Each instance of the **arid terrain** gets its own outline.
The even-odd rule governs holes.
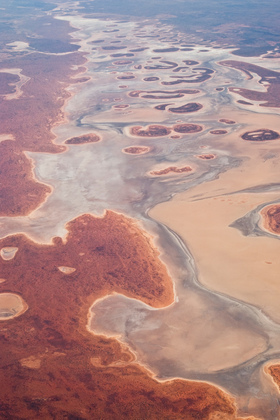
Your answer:
[[[201,2],[144,2],[141,6],[129,0],[121,0],[119,4],[99,0],[49,3],[13,0],[10,5],[0,1],[0,294],[0,419],[58,419],[81,420],[96,419],[277,420],[280,416],[280,314],[279,303],[280,165],[280,58],[274,0],[267,10],[254,0],[232,13],[233,5],[225,2],[218,14],[212,0],[200,11]],[[244,19],[250,5],[251,21]]]

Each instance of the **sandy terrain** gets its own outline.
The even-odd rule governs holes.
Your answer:
[[[12,319],[21,315],[28,309],[28,307],[24,300],[18,295],[10,293],[0,293],[0,321],[3,321]]]
[[[280,149],[279,141],[265,143],[265,147],[261,144],[243,141],[240,137],[243,131],[227,135],[226,141],[215,141],[216,145],[229,150],[232,156],[238,156],[243,158],[241,165],[219,175],[219,178],[193,188],[174,197],[172,201],[158,205],[155,209],[151,210],[150,215],[178,232],[190,249],[195,259],[199,273],[199,281],[211,289],[216,290],[254,304],[263,309],[269,316],[278,321],[280,320],[278,278],[280,266],[278,256],[280,243],[272,237],[260,236],[244,236],[238,229],[229,226],[257,207],[278,199],[280,193],[276,190],[259,192],[255,187],[277,183],[280,175],[278,166],[276,164]],[[246,119],[249,129],[254,124],[255,130],[265,122],[273,130],[279,123],[279,117],[267,115],[259,121],[257,115],[250,118],[239,112],[234,115],[237,122],[242,123]],[[249,188],[253,190],[241,192]]]
[[[262,368],[280,352],[277,274],[279,270],[279,240],[261,222],[262,208],[278,201],[279,157],[279,117],[276,113],[277,63],[264,58],[246,58],[243,63],[231,61],[231,50],[191,43],[186,35],[158,19],[144,20],[93,16],[83,17],[76,5],[59,4],[53,16],[51,12],[27,20],[35,36],[7,43],[7,58],[1,64],[1,144],[0,205],[1,292],[0,296],[3,355],[0,381],[8,385],[1,391],[6,417],[48,418],[52,416],[90,419],[94,416],[105,419],[114,417],[183,419],[232,420],[249,415],[268,420],[279,413],[278,392],[271,379],[276,377],[277,366],[266,373]],[[250,100],[250,106],[239,97]]]

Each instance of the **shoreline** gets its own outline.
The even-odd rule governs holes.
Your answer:
[[[114,284],[114,280],[110,279],[111,283],[108,283],[108,286],[104,286],[104,291],[102,295],[102,289],[96,292],[93,292],[89,295],[80,297],[80,311],[77,316],[78,317],[79,326],[77,327],[77,331],[87,337],[84,339],[91,342],[92,335],[94,337],[94,340],[98,340],[98,337],[112,340],[114,346],[115,341],[122,351],[119,351],[114,353],[111,349],[113,356],[111,356],[113,362],[110,362],[110,357],[106,359],[108,363],[102,365],[102,346],[101,345],[99,353],[97,352],[97,356],[95,361],[93,361],[95,353],[94,353],[89,361],[87,356],[87,362],[89,364],[91,363],[96,368],[108,369],[117,367],[126,368],[128,366],[136,367],[137,369],[141,370],[144,375],[155,381],[157,384],[170,385],[171,386],[179,382],[191,386],[193,382],[194,384],[204,384],[214,388],[223,393],[223,396],[228,403],[228,408],[230,404],[234,404],[236,410],[235,417],[231,417],[233,420],[235,418],[237,419],[237,409],[238,409],[237,395],[233,394],[226,390],[227,387],[205,380],[186,379],[179,376],[175,376],[167,379],[157,379],[156,367],[154,370],[147,364],[139,360],[139,355],[137,356],[137,352],[132,349],[133,348],[122,340],[122,336],[117,334],[113,335],[99,334],[90,328],[90,323],[96,315],[93,310],[96,304],[105,301],[109,297],[118,295],[131,299],[132,301],[143,303],[144,307],[146,306],[154,313],[158,312],[159,309],[166,310],[175,306],[176,303],[179,302],[179,298],[177,294],[176,278],[174,277],[174,274],[177,274],[176,269],[176,262],[168,266],[169,255],[167,255],[168,249],[170,249],[172,241],[178,241],[181,246],[181,241],[186,248],[192,243],[187,239],[191,236],[187,228],[187,233],[183,235],[180,229],[172,228],[150,215],[157,211],[155,209],[160,206],[164,208],[165,206],[169,206],[170,204],[176,202],[175,205],[177,204],[177,211],[180,206],[180,201],[184,194],[190,199],[191,206],[193,205],[194,211],[186,212],[179,216],[181,217],[181,224],[183,225],[186,218],[190,218],[189,214],[191,215],[196,215],[196,205],[199,212],[201,203],[202,208],[204,203],[212,197],[207,197],[210,190],[212,193],[211,186],[210,186],[212,182],[215,183],[215,187],[217,182],[217,190],[218,190],[223,188],[223,182],[219,179],[224,176],[224,173],[226,173],[226,179],[232,178],[232,170],[234,175],[236,173],[236,168],[232,165],[229,164],[229,168],[225,166],[225,172],[217,164],[218,175],[217,178],[209,182],[203,180],[202,183],[196,182],[196,178],[193,185],[190,188],[186,185],[186,192],[180,192],[179,188],[178,191],[175,188],[172,194],[170,193],[169,200],[160,202],[159,202],[153,206],[145,208],[139,197],[139,203],[142,204],[141,211],[139,210],[139,218],[137,218],[137,211],[131,206],[131,208],[128,206],[127,214],[125,211],[117,211],[114,208],[111,209],[110,205],[114,206],[112,203],[114,202],[107,199],[108,206],[101,215],[94,214],[94,206],[92,212],[87,211],[78,214],[76,216],[65,222],[62,229],[67,232],[62,237],[54,235],[48,242],[38,242],[36,239],[33,239],[32,233],[27,234],[24,232],[21,232],[12,233],[2,237],[1,241],[11,237],[16,241],[17,237],[23,235],[25,239],[23,240],[23,248],[26,243],[29,243],[38,251],[38,255],[40,255],[40,246],[43,249],[48,247],[55,249],[56,245],[58,250],[60,244],[67,245],[69,237],[71,236],[72,244],[76,251],[76,248],[74,247],[76,238],[73,239],[73,232],[75,231],[75,225],[74,224],[79,219],[80,220],[92,217],[100,220],[106,218],[109,213],[114,213],[128,220],[128,223],[134,226],[140,233],[139,238],[144,238],[150,247],[150,255],[153,250],[152,258],[156,258],[165,268],[168,278],[170,279],[171,285],[167,287],[164,282],[164,287],[168,293],[166,293],[168,296],[164,296],[163,303],[156,294],[153,296],[153,301],[151,297],[149,297],[150,290],[147,291],[147,295],[143,294],[144,286],[141,294],[141,289],[138,284],[129,292],[128,288],[127,294],[123,291],[120,293],[119,290],[123,288],[125,290],[125,288],[121,282]],[[51,144],[62,149],[56,152],[46,151],[36,151],[31,153],[40,153],[40,154],[60,154],[62,157],[70,148],[68,145],[57,143],[58,139],[63,139],[64,133],[63,130],[60,132],[55,129],[64,125],[66,126],[66,132],[68,127],[68,131],[71,124],[71,108],[70,111],[67,111],[67,107],[72,99],[80,92],[86,89],[85,87],[87,82],[93,82],[94,79],[93,76],[90,76],[89,64],[91,61],[89,55],[90,53],[85,50],[84,51],[79,50],[72,53],[64,53],[68,55],[79,54],[86,61],[82,64],[79,65],[77,64],[76,73],[70,77],[68,72],[68,82],[71,78],[73,82],[66,85],[66,82],[63,82],[66,86],[63,87],[62,96],[64,98],[62,106],[57,110],[57,120],[54,119],[50,124],[52,124],[49,131],[51,141],[49,145],[51,151]],[[249,164],[249,169],[253,167],[250,164],[253,165],[253,158],[256,157],[258,154],[257,152],[252,153],[252,155],[249,154],[253,147],[252,144],[245,145],[246,142],[243,142],[239,137],[236,142],[236,133],[241,133],[241,126],[245,124],[250,125],[246,122],[246,116],[243,115],[243,121],[241,117],[242,112],[245,110],[237,110],[234,116],[233,120],[236,121],[236,126],[231,128],[230,125],[227,127],[230,132],[225,137],[216,138],[212,136],[213,140],[209,139],[208,133],[202,133],[205,134],[205,140],[204,141],[207,146],[204,147],[210,147],[209,144],[211,145],[211,149],[217,148],[218,152],[220,152],[220,157],[223,153],[230,155],[236,158],[244,158],[244,156],[250,156],[252,162]],[[212,113],[209,111],[209,102],[203,89],[200,93],[203,96],[202,102],[203,106],[201,116],[196,112],[192,115],[184,114],[185,115],[173,113],[173,115],[167,112],[157,113],[159,119],[162,118],[164,122],[168,117],[190,119],[192,124],[196,122],[195,120],[197,118],[199,121],[198,122],[203,127],[203,130],[210,124],[207,119],[211,119]],[[206,294],[208,292],[209,302],[213,295],[223,295],[223,292],[218,291],[212,294],[212,289],[210,289],[208,283],[206,284],[200,278],[200,256],[194,252],[191,245],[190,249],[195,258],[195,264],[198,264],[192,267],[195,275],[198,266],[198,284],[201,285],[201,289],[203,289]],[[53,16],[59,20],[67,21],[70,27],[78,30],[69,34],[72,38],[75,38],[75,43],[83,48],[83,42],[88,41],[88,39],[81,39],[76,40],[75,35],[77,37],[77,31],[82,31],[83,28],[75,27],[71,21],[81,16],[84,18],[83,13],[80,14],[77,12],[77,14],[73,16],[65,16],[63,13],[64,9],[62,9],[61,16]],[[126,125],[124,131],[127,138],[124,140],[128,142],[130,137],[135,138],[135,141],[142,143],[139,141],[139,136],[133,136],[127,131],[132,128],[134,116],[131,116],[131,122],[129,122],[129,117],[122,118],[120,114],[112,117],[111,121],[114,121],[119,117],[121,122],[127,123],[123,125]],[[63,282],[68,281],[69,282],[68,289],[71,290],[74,290],[76,286],[81,286],[82,283],[75,283],[75,276],[79,279],[80,273],[73,273],[73,281],[70,273],[66,281],[65,278],[61,277],[60,287],[65,287],[65,283]],[[109,129],[107,129],[110,135],[111,128],[108,122],[108,119],[106,120],[106,117],[112,109],[103,111],[100,116],[98,114],[97,117],[94,115],[92,125],[95,122],[102,124],[102,120],[105,124],[108,123]],[[51,192],[46,197],[35,209],[27,215],[31,220],[33,218],[36,221],[36,217],[33,217],[35,212],[42,208],[44,203],[46,203],[53,193],[56,187],[51,185]],[[166,249],[164,249],[163,237],[160,237],[159,232],[161,232],[160,229],[166,229],[168,233],[173,232],[174,233],[174,238],[172,237],[169,242]],[[35,182],[39,181],[35,178],[35,170],[36,167],[35,159],[28,157],[29,152],[24,150],[21,152],[26,155],[30,161],[32,177]],[[201,225],[205,228],[202,233],[204,233],[210,227],[206,225],[203,225],[205,218],[209,217],[209,212],[207,207],[206,213],[203,208],[197,217],[201,216]],[[231,115],[228,111],[234,109],[233,107],[236,106],[233,95],[231,96],[231,102],[227,108],[223,110],[222,114],[224,114],[227,121]],[[229,293],[225,296],[231,304],[238,302],[240,304],[237,298]],[[76,83],[75,78],[78,78],[80,74],[90,77],[88,80],[79,83],[78,81]],[[147,230],[147,226],[149,226],[150,221],[155,226],[154,231],[157,232],[153,237],[152,231]],[[133,110],[134,115],[139,115],[141,117],[144,109],[138,107],[136,110]],[[71,256],[70,253],[65,257],[65,264],[62,262],[60,266],[68,267],[68,261]],[[261,147],[273,150],[277,148],[276,143],[271,144],[271,147],[263,144]],[[198,194],[200,192],[202,197],[200,205],[194,196],[198,189]],[[208,167],[206,169],[202,169],[202,161],[201,164],[197,163],[199,173],[204,174]],[[127,146],[124,147],[123,143],[119,144],[120,153],[129,154],[123,151]],[[116,160],[116,164],[119,164],[122,169],[121,165],[123,162],[129,167],[128,162],[120,159],[119,161]],[[143,140],[144,145],[147,140],[151,142],[153,140],[153,137],[144,138],[142,135],[141,140]],[[145,117],[141,124],[147,124],[146,127],[150,125],[157,125],[149,121],[145,122]],[[194,230],[191,232],[195,239],[195,235],[199,236],[199,234],[195,232],[195,225],[189,228]],[[171,300],[171,294],[168,294],[172,288],[173,292],[172,302],[166,305],[166,301]],[[157,136],[155,139],[159,143],[158,147],[155,141],[155,148],[164,146],[161,146],[160,139]],[[95,301],[89,305],[89,301],[94,294],[96,293]],[[167,167],[174,163],[163,162],[159,164]],[[131,357],[129,361],[124,360],[124,352]],[[237,169],[242,169],[247,165],[243,161]],[[153,178],[153,177],[148,177],[144,178],[143,174],[141,179],[141,170],[140,175],[137,173],[140,181],[147,178]],[[182,101],[187,101],[185,98],[180,99],[179,103],[177,102],[175,106],[180,106]],[[187,138],[188,133],[181,133],[184,138],[182,144]],[[104,16],[105,23],[115,23],[116,19],[106,21]],[[96,195],[89,196],[89,199],[96,200],[98,189]],[[195,159],[199,156],[194,154],[193,150],[190,151],[191,155]],[[255,337],[255,341],[260,351],[261,345]],[[155,104],[152,102],[146,104],[148,109]],[[84,130],[81,123],[81,127],[75,125],[78,131]],[[149,152],[153,151],[153,146],[149,143],[147,146],[150,148]],[[184,251],[182,247],[175,250],[179,255],[179,252]],[[151,170],[155,167],[154,160],[150,160],[150,162],[153,162],[151,165]],[[179,143],[174,146],[174,150],[176,150],[176,146],[179,149],[182,147]],[[215,165],[217,160],[218,161],[219,153],[216,155],[215,163],[212,162],[213,165]],[[169,183],[172,184],[171,177],[168,175],[167,180]],[[219,129],[220,122],[224,122],[217,119],[216,123]],[[147,181],[147,190],[144,191],[147,194],[148,189],[151,184]],[[191,258],[185,264],[194,264]],[[132,22],[136,28],[137,25],[139,22],[136,20]],[[137,298],[137,292],[134,291],[139,287],[140,292]],[[114,93],[115,96],[121,96],[122,92]],[[124,70],[116,67],[116,71],[123,72]],[[248,303],[248,306],[253,304],[244,299],[245,304]],[[155,50],[160,40],[156,39]],[[136,103],[137,106],[141,103],[142,97]],[[110,83],[111,81],[110,77],[114,77],[110,75],[108,76],[108,83]],[[156,114],[155,111],[154,114],[148,116],[148,119],[150,119]],[[250,120],[252,125],[254,124],[254,118],[252,117]],[[174,218],[174,213],[171,212],[170,219]],[[227,73],[222,73],[223,78],[227,77]],[[173,125],[172,120],[169,124],[172,130]],[[185,252],[185,258],[189,258],[189,254]],[[215,65],[219,65],[217,56],[217,60],[214,62]],[[211,82],[210,86],[213,86],[212,78],[208,79]],[[196,146],[191,143],[191,147],[203,147],[203,146]],[[230,184],[233,190],[236,183]],[[182,268],[183,274],[185,275],[185,266]],[[135,185],[138,186],[138,184],[132,184],[132,188],[136,188]],[[192,161],[189,163],[192,168],[194,165]],[[260,311],[263,309],[257,306],[255,307]],[[225,370],[230,370],[232,367],[226,367]],[[215,124],[212,122],[213,130],[215,129]],[[152,306],[156,302],[160,306]],[[171,146],[173,146],[172,140],[169,139]],[[166,45],[171,43],[171,41],[166,41]],[[138,62],[135,56],[134,64]],[[257,115],[258,118],[261,113],[261,109]],[[61,165],[66,163],[61,159]],[[248,360],[250,361],[254,360],[255,356]],[[88,131],[95,131],[95,129],[91,128]],[[151,299],[152,304],[146,303]],[[144,71],[140,73],[143,75],[144,78],[145,72]],[[97,89],[97,99],[98,95],[101,95]],[[134,197],[134,204],[138,203]],[[53,272],[55,277],[57,274],[55,270]],[[129,296],[130,293],[132,296],[135,293],[136,297]],[[90,369],[87,365],[88,372],[92,371]],[[61,207],[66,203],[62,201]],[[85,335],[88,333],[90,334],[89,338]],[[165,75],[165,70],[162,70],[163,75]],[[220,119],[223,118],[223,115],[219,115]],[[105,155],[100,154],[103,157],[109,157]],[[123,174],[119,168],[119,174]],[[232,191],[227,194],[235,194]],[[54,311],[56,311],[58,307],[54,307]],[[130,46],[131,40],[127,41]],[[157,28],[155,30],[160,32],[160,30],[155,26]],[[134,38],[138,36],[133,33]],[[124,91],[128,97],[129,93]],[[112,270],[110,266],[110,271],[114,271],[112,266]],[[76,299],[80,296],[77,293]],[[83,315],[86,313],[86,320]],[[155,190],[159,194],[160,190]],[[130,195],[127,199],[129,203]],[[26,217],[24,215],[16,217]],[[219,234],[218,229],[217,229],[216,234]],[[73,260],[73,267],[75,267],[75,264]],[[239,365],[233,365],[234,368],[236,366],[239,367]],[[192,273],[187,274],[191,277]],[[147,147],[142,145],[138,147]],[[178,164],[177,160],[174,166]],[[130,179],[124,177],[124,180]],[[77,247],[77,252],[79,251],[79,247]],[[246,351],[249,352],[249,350],[246,347]],[[251,419],[255,419],[255,417],[250,417]],[[100,33],[97,31],[96,36]],[[275,123],[273,118],[270,119]],[[88,121],[90,126],[91,120]],[[214,399],[210,402],[213,404]],[[70,71],[70,63],[68,70]],[[145,128],[144,125],[142,126],[142,129]],[[94,63],[94,58],[91,63]],[[251,117],[254,111],[250,114]],[[193,133],[191,133],[190,138],[191,138]],[[262,153],[259,151],[259,156]],[[135,271],[135,276],[138,273]],[[104,96],[108,94],[105,92]],[[194,96],[191,97],[190,102]],[[71,176],[69,181],[71,183]],[[225,336],[225,343],[227,339]],[[199,398],[200,393],[197,394]],[[104,54],[107,54],[105,50]],[[177,58],[173,59],[177,61]],[[98,102],[96,98],[96,104]],[[21,146],[24,149],[24,145]],[[131,147],[137,147],[132,145]],[[186,157],[186,161],[189,159]],[[111,173],[114,176],[114,172]],[[134,213],[131,210],[133,208]],[[64,220],[64,214],[62,219]],[[128,234],[132,233],[128,231]],[[84,274],[85,278],[87,274]],[[184,287],[181,284],[180,287]],[[223,363],[221,360],[219,363]],[[159,154],[160,158],[162,155]],[[252,341],[254,338],[251,337]],[[105,83],[107,79],[105,78]],[[106,134],[105,134],[105,139],[106,139]],[[199,141],[201,141],[199,136]],[[213,151],[210,150],[209,153]],[[152,186],[150,192],[152,191]],[[243,195],[240,193],[238,195]],[[178,288],[179,288],[179,283],[178,283]],[[86,305],[88,309],[86,310]],[[104,361],[106,356],[104,356]],[[118,357],[117,361],[115,359]],[[148,60],[149,56],[147,55]],[[106,63],[106,60],[103,61]],[[72,135],[75,136],[75,133]],[[98,250],[99,253],[101,250]],[[69,267],[72,267],[70,264]],[[79,287],[76,288],[79,290]],[[81,325],[84,323],[84,326]],[[85,353],[88,356],[88,353]]]

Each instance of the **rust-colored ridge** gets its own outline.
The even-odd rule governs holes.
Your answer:
[[[220,122],[230,125],[237,123],[233,120],[223,118],[218,121]]]
[[[169,108],[169,112],[176,113],[189,113],[196,112],[204,107],[202,105],[198,103],[188,103],[179,107]]]
[[[275,365],[270,365],[265,367],[265,371],[269,374],[270,374],[274,382],[278,388],[278,389],[280,393],[280,364],[273,364]]]
[[[21,234],[10,236],[0,240],[0,247],[17,247],[18,251],[13,260],[0,262],[2,277],[9,279],[0,285],[0,292],[14,293],[22,297],[30,308],[19,317],[1,322],[1,359],[0,380],[5,386],[0,387],[1,411],[3,418],[81,418],[85,419],[100,418],[108,420],[113,418],[188,419],[208,418],[212,412],[222,413],[230,418],[235,418],[235,407],[233,399],[219,389],[206,383],[177,380],[161,383],[151,378],[144,368],[135,363],[133,354],[116,340],[90,334],[86,327],[89,307],[95,300],[112,292],[122,293],[131,297],[138,298],[155,307],[167,305],[173,301],[173,286],[165,267],[158,258],[159,253],[134,221],[116,213],[108,212],[100,218],[85,214],[67,224],[68,234],[64,243],[61,238],[53,238],[53,245],[39,245]],[[61,267],[75,269],[65,272]]]
[[[169,135],[171,133],[171,129],[165,126],[159,125],[150,125],[146,128],[148,129],[143,129],[143,127],[139,126],[135,126],[130,129],[130,133],[134,136],[147,137],[160,137]]]
[[[202,155],[197,155],[196,157],[203,160],[211,160],[216,158],[216,155],[212,154],[200,154]]]
[[[123,151],[124,153],[129,154],[144,154],[150,151],[150,148],[145,146],[129,146],[131,147],[124,148]]]
[[[226,134],[229,132],[226,130],[221,129],[217,129],[215,130],[211,130],[210,133],[215,135],[219,135]]]
[[[280,136],[280,134],[279,133],[269,129],[257,129],[254,131],[245,132],[241,137],[244,140],[253,141],[257,141],[261,142],[262,141],[275,140],[279,138]]]
[[[238,94],[244,98],[250,100],[263,102],[258,105],[264,107],[280,107],[280,72],[269,69],[256,65],[250,63],[232,60],[228,60],[218,63],[221,65],[233,68],[243,72],[247,77],[248,80],[253,79],[253,74],[257,74],[261,79],[257,82],[267,91],[262,91],[242,88],[234,87],[229,87],[229,91]]]
[[[85,134],[80,136],[74,137],[71,138],[66,140],[65,143],[66,144],[76,145],[81,144],[94,143],[98,142],[102,139],[99,136],[93,133],[88,133],[90,134]]]
[[[190,134],[199,132],[203,130],[203,127],[197,124],[186,123],[184,124],[178,124],[174,126],[173,125],[173,130],[176,132],[184,134]]]
[[[193,171],[191,170],[193,169],[189,166],[187,166],[180,168],[173,166],[161,170],[155,171],[151,171],[150,174],[152,175],[159,176],[166,175],[170,173],[179,174],[189,172]]]
[[[113,61],[113,65],[125,65],[133,63],[133,61],[127,60],[119,60],[114,62]]]
[[[34,179],[30,160],[26,156],[23,152],[19,151],[14,141],[9,140],[0,143],[0,165],[1,169],[0,174],[0,216],[13,216],[28,215],[37,208],[40,203],[42,203],[51,192],[51,188],[44,184],[38,182]]]
[[[263,221],[264,228],[274,234],[280,234],[280,204],[276,204],[265,207],[263,210],[262,208],[261,214]]]
[[[53,143],[55,136],[52,132],[54,125],[64,122],[64,115],[63,108],[70,94],[66,89],[69,85],[87,81],[86,76],[80,79],[74,78],[86,70],[81,65],[86,61],[82,54],[78,52],[64,55],[46,55],[35,52],[24,55],[19,54],[7,59],[3,58],[0,64],[0,69],[7,69],[4,73],[0,72],[1,77],[0,84],[0,134],[5,135],[9,138],[13,138],[13,142],[7,141],[0,143],[0,162],[1,166],[0,179],[0,216],[11,216],[28,215],[40,205],[51,191],[49,187],[38,182],[34,179],[32,171],[32,161],[25,156],[24,151],[55,153],[62,153],[66,148],[62,145],[57,145]],[[45,17],[44,23],[51,19],[51,25],[43,25],[31,20],[30,24],[34,31],[38,34],[38,38],[48,38],[53,30],[53,24],[59,31],[60,37],[64,43],[64,47],[70,45],[66,35],[71,31],[69,24]],[[28,80],[21,87],[22,94],[18,97],[11,100],[6,99],[4,93],[11,92],[12,88],[7,91],[7,81],[15,81],[15,76],[8,73],[8,69],[20,69],[20,73]],[[77,70],[72,70],[75,66]]]
[[[41,152],[56,153],[64,151],[66,147],[53,144],[55,136],[51,131],[54,125],[62,123],[64,119],[63,107],[71,95],[65,89],[70,85],[76,83],[75,77],[85,68],[81,68],[75,71],[70,69],[71,67],[83,64],[85,61],[81,53],[73,53],[66,55],[50,55],[46,56],[42,54],[33,53],[11,60],[7,60],[0,64],[0,67],[13,68],[22,68],[21,74],[31,79],[22,86],[23,95],[18,99],[11,101],[6,100],[0,97],[0,102],[1,110],[0,121],[1,133],[8,133],[14,136],[18,150]]]
[[[159,77],[147,77],[142,80],[150,82],[151,81],[155,81],[159,80]]]

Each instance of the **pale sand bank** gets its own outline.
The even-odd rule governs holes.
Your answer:
[[[69,267],[65,266],[60,266],[59,265],[58,270],[65,274],[71,274],[76,271],[76,268]]]
[[[280,312],[279,301],[280,297],[279,282],[280,262],[279,258],[280,248],[280,242],[271,237],[245,237],[236,229],[228,226],[261,204],[275,200],[279,198],[279,192],[261,193],[262,194],[243,193],[223,196],[217,194],[218,190],[225,192],[223,188],[230,173],[224,173],[219,179],[208,184],[208,188],[205,192],[209,196],[212,191],[216,196],[195,201],[192,198],[194,191],[201,194],[201,189],[205,189],[206,185],[184,193],[178,194],[172,201],[160,204],[150,211],[150,216],[159,221],[180,234],[195,258],[199,274],[199,281],[204,284],[207,288],[221,292],[253,304],[261,308],[275,320],[280,321]],[[246,179],[246,175],[241,172],[240,176]],[[231,177],[237,171],[231,170]]]
[[[16,317],[24,313],[28,308],[28,306],[22,298],[18,295],[10,293],[1,293],[0,296],[0,320],[8,320]]]
[[[7,261],[13,259],[15,256],[18,250],[18,248],[16,247],[5,247],[0,250],[0,254],[2,258],[2,259]]]

